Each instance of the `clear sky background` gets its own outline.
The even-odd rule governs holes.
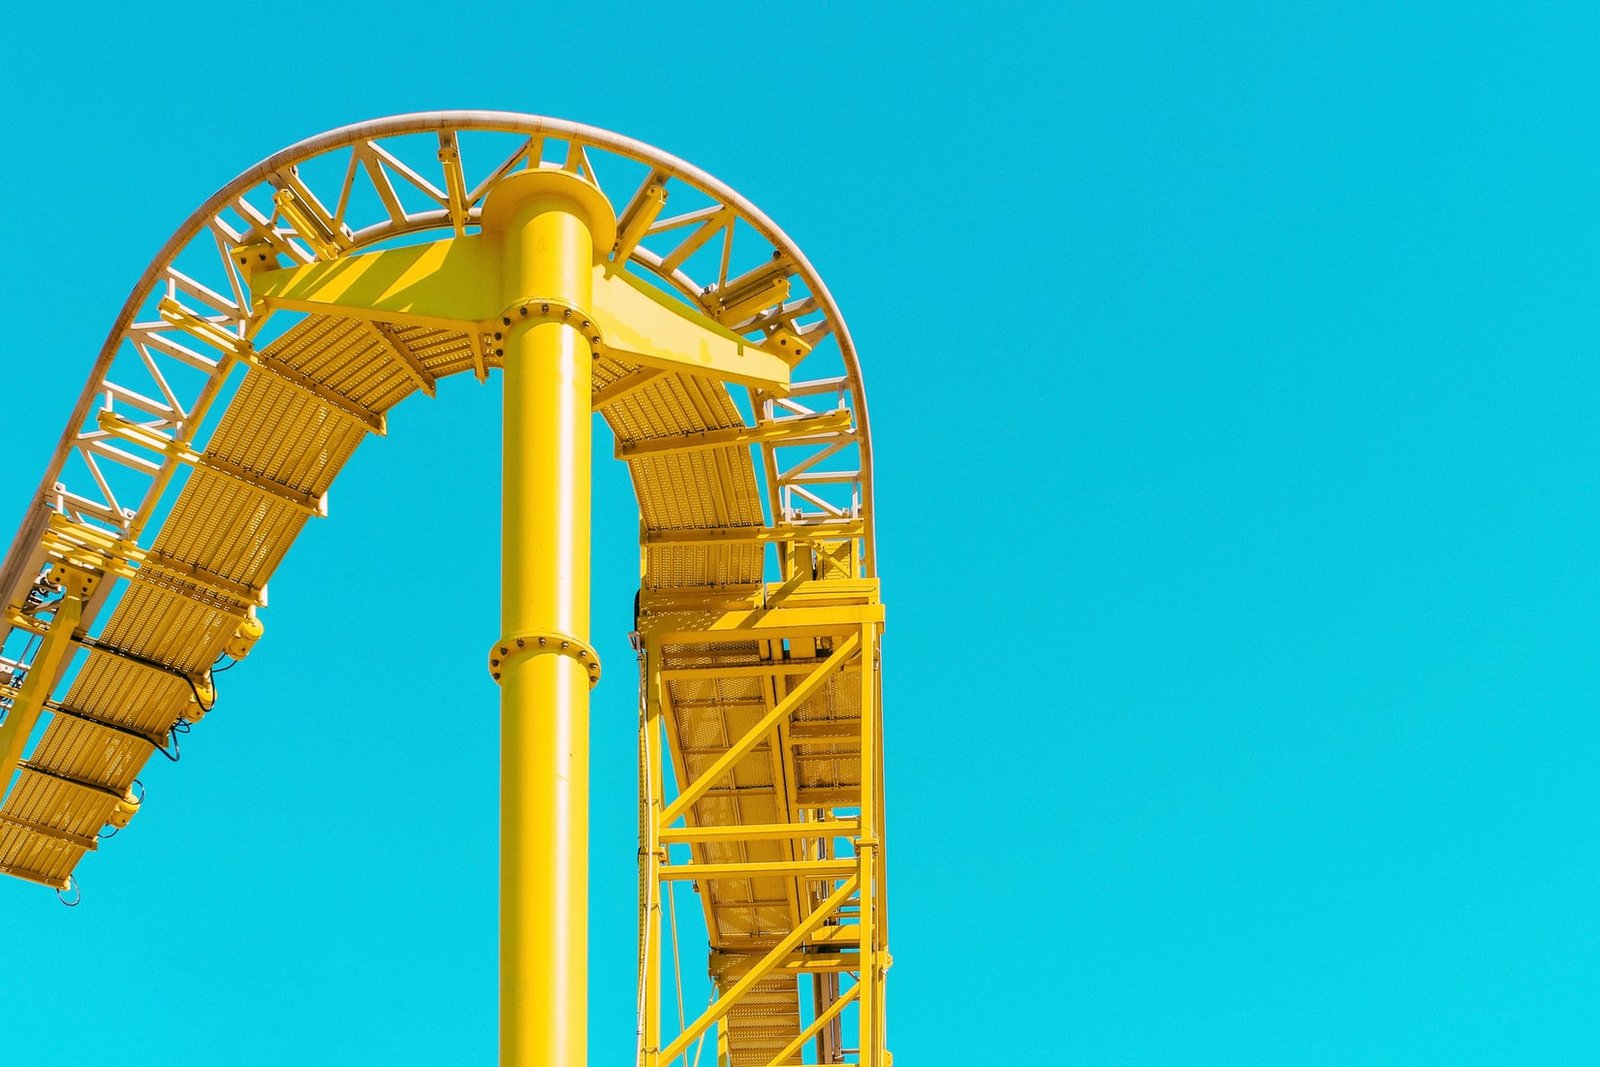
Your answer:
[[[1,398],[0,510],[7,541],[117,310],[150,257],[199,201],[262,156],[333,125],[415,109],[482,107],[543,113],[616,129],[691,160],[754,199],[800,242],[840,300],[863,355],[878,460],[892,875],[891,1043],[900,1064],[1565,1064],[1600,1061],[1600,669],[1600,418],[1599,19],[1589,5],[1392,4],[678,5],[145,4],[27,5],[7,0],[0,32]],[[0,1062],[73,1064],[492,1063],[496,1037],[496,691],[482,664],[497,614],[498,388],[456,379],[391,416],[391,437],[365,445],[273,583],[266,638],[172,765],[155,761],[135,824],[80,867],[85,904],[69,911],[36,886],[0,881]],[[621,465],[597,469],[595,634],[609,673],[594,706],[592,1056],[596,1067],[632,1062],[635,711],[626,650],[637,534]]]

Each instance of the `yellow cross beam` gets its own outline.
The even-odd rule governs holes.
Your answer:
[[[503,233],[491,230],[425,244],[346,256],[290,268],[249,270],[249,280],[258,309],[295,311],[385,323],[423,326],[491,336],[500,350],[510,327],[534,320],[558,320],[583,330],[595,354],[639,366],[709,377],[787,395],[791,368],[778,341],[768,350],[604,259],[592,265],[592,298],[583,306],[561,299],[557,292],[519,293],[514,301],[502,302],[498,270],[505,253]]]

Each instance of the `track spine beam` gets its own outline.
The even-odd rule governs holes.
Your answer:
[[[662,548],[680,546],[694,546],[739,545],[846,540],[862,537],[864,525],[859,519],[840,522],[820,522],[771,526],[728,527],[699,529],[679,529],[647,532],[641,540],[645,548]]]
[[[93,792],[118,801],[124,800],[124,795],[113,786],[105,783],[78,778],[40,765],[30,760],[24,760],[18,764],[19,769],[36,775],[65,783],[80,789]]]
[[[398,366],[407,373],[426,395],[433,397],[437,395],[436,380],[390,324],[377,321],[367,321],[367,328],[384,346]]]
[[[689,453],[724,447],[775,442],[794,444],[825,439],[850,428],[852,416],[848,411],[832,411],[721,430],[708,430],[672,437],[648,439],[626,444],[618,444],[615,451],[617,459],[630,460],[667,455]]]
[[[137,424],[114,412],[106,411],[98,416],[99,426],[106,432],[138,445],[178,459],[188,464],[234,480],[278,502],[309,516],[327,517],[327,495],[313,496],[213,454],[196,450],[176,438],[168,436],[151,427]]]
[[[160,749],[165,746],[162,741],[126,726],[110,722],[81,710],[51,700],[44,707],[53,714],[105,730],[129,739],[144,743],[154,749]]]
[[[34,822],[0,810],[0,823],[10,825],[26,831],[66,843],[88,851],[95,851],[98,847],[98,838],[74,833]]]
[[[252,368],[268,374],[314,399],[361,428],[378,436],[385,436],[387,432],[385,416],[361,407],[336,390],[302,373],[281,360],[250,348],[243,351],[242,358]]]
[[[630,373],[593,392],[591,400],[591,408],[596,411],[601,411],[662,377],[666,372],[658,368],[644,367]]]

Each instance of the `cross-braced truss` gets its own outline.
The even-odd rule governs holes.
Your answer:
[[[19,759],[0,770],[0,872],[66,890],[81,859],[139,808],[138,773],[156,751],[175,758],[178,738],[213,705],[212,665],[250,651],[270,576],[305,523],[324,516],[332,480],[365,436],[385,433],[388,408],[458,372],[484,379],[501,363],[493,322],[464,329],[281,311],[252,292],[253,274],[478,231],[485,197],[502,177],[529,166],[559,166],[599,186],[617,210],[617,240],[608,259],[792,367],[787,390],[730,386],[607,351],[594,361],[593,406],[608,420],[639,497],[644,570],[640,625],[647,651],[645,734],[665,741],[680,799],[669,799],[663,773],[649,774],[645,944],[660,944],[660,880],[694,880],[705,906],[718,999],[700,1029],[640,1039],[643,1062],[665,1065],[710,1031],[729,1064],[888,1061],[882,1050],[883,891],[877,688],[879,631],[866,408],[856,354],[833,299],[795,244],[748,202],[697,169],[635,141],[571,123],[500,113],[432,113],[346,127],[291,147],[244,173],[191,216],[138,282],[101,354],[0,571],[0,756],[15,736]],[[660,966],[641,975],[647,1001],[660,1005]]]
[[[662,592],[644,597],[641,630],[645,669],[642,734],[646,885],[645,970],[659,972],[667,917],[663,896],[676,881],[695,881],[711,941],[715,999],[698,1017],[667,1036],[661,1030],[663,1004],[648,997],[643,1006],[645,1067],[669,1064],[703,1042],[714,1024],[719,1063],[765,1067],[807,1062],[885,1063],[881,1007],[888,956],[884,893],[879,644],[883,615],[874,581],[800,578],[743,598]],[[668,752],[676,793],[669,793],[662,752]],[[802,1006],[802,986],[810,986],[811,996]],[[799,1057],[810,1046],[815,1060]]]

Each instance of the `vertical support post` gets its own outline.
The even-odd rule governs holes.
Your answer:
[[[660,837],[661,817],[664,805],[663,760],[662,748],[665,743],[662,719],[661,645],[653,636],[645,640],[645,711],[641,728],[644,778],[642,856],[644,866],[642,888],[644,895],[641,930],[642,1046],[642,1067],[658,1067],[661,1042],[661,946],[664,932],[660,872],[665,856]]]
[[[502,690],[501,903],[501,1063],[510,1067],[584,1067],[586,1062],[589,731],[590,666],[577,653],[590,657],[591,346],[577,316],[522,315],[520,307],[503,322],[504,376],[502,637],[493,656]],[[609,249],[616,222],[599,190],[572,173],[534,169],[503,178],[484,207],[484,229],[502,250],[502,294],[507,308],[541,296],[569,309],[589,306],[596,251]]]
[[[857,1005],[859,1024],[859,1062],[865,1067],[881,1067],[880,968],[879,946],[882,941],[879,884],[882,822],[878,806],[879,790],[878,728],[879,714],[876,680],[878,652],[878,624],[866,623],[860,630],[861,784],[860,830],[856,848],[859,862],[859,949],[861,961]]]
[[[0,802],[5,799],[12,779],[45,703],[72,653],[72,638],[82,619],[84,605],[99,585],[98,576],[71,566],[56,564],[54,570],[63,592],[49,630],[45,635],[18,693],[0,729]]]

